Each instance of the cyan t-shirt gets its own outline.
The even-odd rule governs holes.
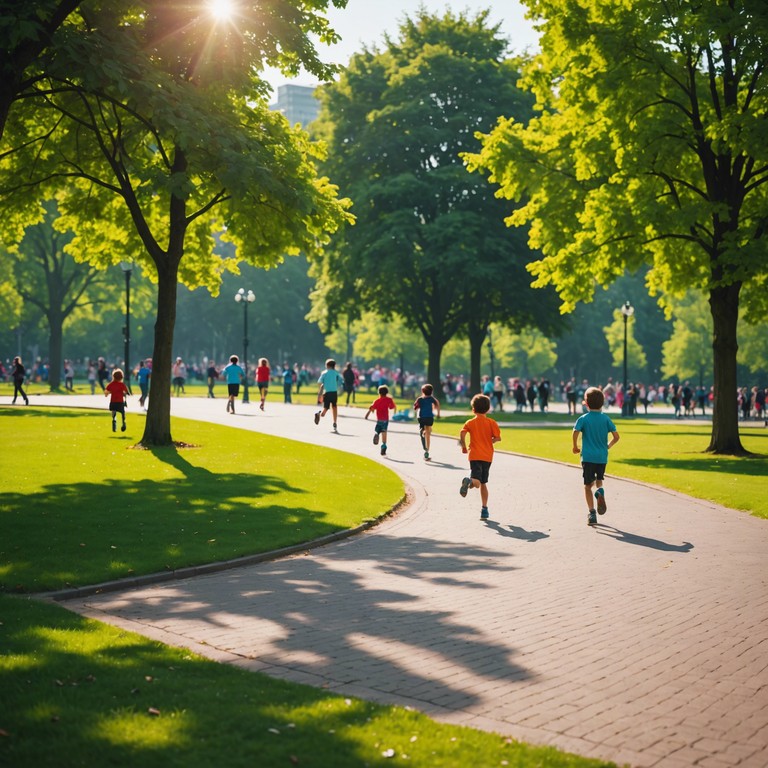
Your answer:
[[[238,364],[230,363],[224,368],[223,373],[228,384],[239,384],[244,376],[244,371]]]
[[[343,378],[336,369],[328,369],[321,374],[317,382],[323,385],[324,392],[337,392],[339,388],[339,385],[343,386]]]
[[[589,411],[578,418],[574,426],[574,431],[582,432],[581,458],[583,462],[602,464],[608,464],[608,435],[617,431],[615,426],[611,419],[601,411]]]

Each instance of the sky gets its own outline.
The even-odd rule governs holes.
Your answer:
[[[429,12],[442,14],[448,9],[455,13],[467,12],[471,15],[484,10],[490,10],[490,23],[501,23],[501,33],[510,40],[512,50],[518,52],[537,49],[538,36],[529,20],[525,19],[525,7],[517,0],[348,0],[347,8],[343,9],[331,9],[328,16],[332,26],[341,36],[341,42],[334,46],[317,45],[323,61],[346,65],[353,54],[360,51],[363,44],[381,46],[384,33],[395,34],[400,21],[407,15],[413,15],[422,4]],[[289,81],[280,72],[269,72],[267,78],[273,87],[289,82],[300,85],[316,85],[317,81],[308,74]]]

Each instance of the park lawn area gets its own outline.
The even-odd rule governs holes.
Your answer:
[[[207,768],[211,766],[333,766],[337,768],[368,766],[516,766],[520,768],[595,768],[611,764],[569,755],[550,748],[531,747],[500,736],[463,727],[439,724],[410,709],[373,704],[282,681],[216,662],[80,616],[54,604],[16,596],[0,595],[0,676],[4,705],[0,714],[0,765],[64,768],[71,766],[123,766],[127,768]]]
[[[404,499],[404,484],[391,470],[367,459],[315,446],[222,426],[173,418],[173,438],[194,447],[145,450],[135,447],[143,433],[145,414],[128,411],[128,431],[112,433],[108,411],[46,408],[0,408],[0,426],[6,442],[2,454],[3,493],[0,502],[0,591],[36,592],[61,589],[236,558],[310,541],[382,516]]]
[[[609,476],[626,478],[660,486],[735,509],[747,511],[758,517],[768,519],[768,430],[758,427],[742,427],[740,431],[743,446],[755,455],[751,457],[714,456],[703,452],[710,440],[711,424],[698,425],[672,420],[621,419],[611,415],[621,437],[620,442],[611,450],[607,472]],[[543,422],[540,427],[518,426],[503,429],[499,449],[535,457],[577,464],[580,458],[571,451],[573,417],[557,419],[557,423]],[[450,417],[436,422],[435,433],[457,435],[466,418]]]

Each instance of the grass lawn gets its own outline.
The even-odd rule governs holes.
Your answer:
[[[699,498],[709,500],[732,508],[751,512],[755,516],[768,519],[768,430],[760,427],[742,427],[740,431],[743,447],[757,455],[745,458],[714,456],[703,452],[709,442],[711,424],[698,425],[672,420],[621,419],[610,414],[622,438],[609,455],[608,474],[658,485]],[[571,451],[573,417],[554,415],[542,427],[514,426],[517,416],[504,414],[503,422],[511,421],[511,428],[503,429],[500,449],[537,457],[577,464],[580,458]],[[435,433],[457,435],[465,419],[461,417],[449,417],[436,422]],[[529,413],[527,423],[534,418]]]
[[[380,516],[404,498],[403,482],[389,469],[361,457],[344,455],[344,472],[327,472],[328,465],[340,462],[337,451],[211,424],[174,419],[174,439],[197,446],[178,450],[172,447],[146,451],[133,448],[142,435],[144,415],[129,411],[127,432],[110,433],[108,413],[85,410],[4,408],[0,410],[0,427],[8,445],[2,452],[3,495],[0,501],[0,591],[45,591],[229,559],[308,541]]]

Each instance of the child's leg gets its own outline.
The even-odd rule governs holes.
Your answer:
[[[479,481],[474,480],[479,484],[481,499],[481,503],[483,507],[487,507],[488,501],[488,495],[489,497],[488,491],[487,484],[483,483],[479,483]]]
[[[584,484],[585,497],[589,512],[595,509],[594,501],[594,497],[592,489],[594,483]]]
[[[431,426],[426,426],[424,429],[425,449],[428,453],[430,449],[430,439],[432,428]]]
[[[333,402],[331,406],[333,421],[334,425],[337,421],[337,403]]]

